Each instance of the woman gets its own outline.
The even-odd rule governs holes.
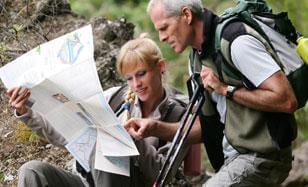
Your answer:
[[[124,112],[119,116],[122,121],[128,120],[129,116],[135,117],[152,118],[172,122],[179,121],[184,109],[177,100],[175,94],[168,91],[163,86],[162,80],[165,69],[165,63],[160,50],[156,44],[151,40],[147,38],[139,38],[127,42],[121,49],[117,59],[117,70],[127,81],[128,86],[111,88],[105,91],[104,95],[115,112],[117,107],[114,101],[124,100],[123,97],[129,96],[127,100],[131,102],[129,111]],[[94,149],[91,155],[91,171],[95,186],[152,186],[166,155],[169,145],[165,142],[153,137],[149,137],[135,142],[141,156],[131,157],[131,177],[109,173],[94,169],[93,165],[95,158]],[[38,161],[30,161],[22,166],[19,172],[19,186],[84,186],[79,176],[66,171]],[[30,90],[25,88],[18,87],[7,90],[7,94],[10,98],[10,103],[16,110],[15,115],[26,123],[26,124],[40,135],[44,137],[52,143],[64,147],[67,142],[58,132],[56,132],[44,117],[29,108],[27,108],[25,104],[30,95]]]

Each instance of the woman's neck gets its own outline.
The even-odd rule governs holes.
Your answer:
[[[149,100],[150,101],[141,102],[141,105],[142,117],[144,117],[144,118],[149,116],[157,107],[163,100],[165,97],[165,92],[163,88],[162,88],[158,95],[154,98]]]

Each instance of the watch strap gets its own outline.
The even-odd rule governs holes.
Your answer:
[[[234,86],[228,85],[227,87],[227,91],[226,96],[227,98],[232,100],[234,92],[236,89],[236,87]]]

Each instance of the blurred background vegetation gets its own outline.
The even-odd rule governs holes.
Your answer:
[[[146,13],[146,9],[148,0],[70,0],[73,11],[80,15],[82,15],[89,18],[97,16],[104,16],[111,20],[123,17],[134,24],[136,25],[135,30],[135,35],[137,38],[139,34],[145,32],[149,33],[152,39],[156,40],[162,51],[164,56],[168,62],[168,82],[178,88],[179,88],[185,92],[185,86],[188,75],[187,74],[187,63],[188,50],[181,55],[175,54],[169,46],[159,41],[158,36],[149,18]],[[308,0],[266,0],[275,12],[287,11],[291,20],[299,32],[308,38]],[[299,143],[308,139],[308,103],[305,108],[297,111],[296,116],[299,128],[299,132],[297,142]],[[236,4],[233,0],[202,0],[205,7],[215,12],[219,15],[225,9]]]

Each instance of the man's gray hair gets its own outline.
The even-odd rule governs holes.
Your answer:
[[[202,16],[203,6],[201,0],[150,0],[148,4],[147,11],[147,12],[149,15],[151,11],[157,4],[162,3],[165,9],[167,16],[180,16],[181,14],[181,9],[186,6],[187,7],[193,12],[193,14],[199,18],[203,17]]]

